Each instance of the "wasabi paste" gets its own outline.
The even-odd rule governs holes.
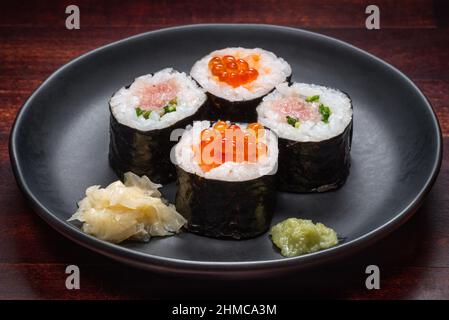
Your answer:
[[[314,252],[334,246],[338,244],[337,233],[332,229],[327,227],[321,223],[314,224],[311,220],[307,220],[294,218],[289,218],[272,227],[270,233],[272,241],[280,250],[282,255],[288,257],[292,257]]]

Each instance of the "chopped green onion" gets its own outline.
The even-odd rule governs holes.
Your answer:
[[[319,101],[320,97],[319,95],[312,95],[314,96],[310,96],[306,98],[306,102],[312,102]]]
[[[164,114],[176,111],[176,107],[174,106],[168,105],[164,107]]]
[[[136,107],[135,109],[137,117],[141,116],[143,114],[143,110],[139,107]]]
[[[164,114],[176,111],[177,103],[177,98],[170,100],[166,106],[164,108]]]
[[[150,110],[143,110],[139,107],[136,107],[135,109],[137,117],[143,116],[145,120],[149,119],[150,115],[152,111]]]
[[[300,124],[299,120],[296,118],[288,116],[286,116],[287,123],[296,128],[299,128]]]
[[[331,111],[329,107],[322,104],[320,104],[319,107],[319,111],[322,116],[322,120],[324,123],[328,123],[330,121],[328,120],[331,114]]]
[[[176,106],[177,104],[177,98],[175,98],[171,100],[168,102],[168,105],[171,105]]]
[[[143,114],[142,114],[144,118],[144,119],[148,120],[150,116],[152,111],[150,110],[146,110],[148,111],[143,112]]]

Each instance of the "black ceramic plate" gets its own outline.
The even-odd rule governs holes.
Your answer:
[[[80,57],[62,67],[46,80],[29,99],[19,113],[11,135],[11,160],[18,183],[41,217],[62,234],[84,246],[121,261],[150,269],[184,273],[251,275],[308,266],[353,252],[384,236],[409,218],[419,205],[430,188],[439,170],[441,159],[441,135],[437,120],[427,100],[415,85],[399,71],[377,58],[346,43],[318,34],[291,28],[263,25],[194,25],[150,32],[108,45]],[[82,198],[86,187],[95,184],[105,185],[117,179],[108,164],[108,136],[109,116],[107,103],[111,95],[120,87],[131,82],[138,75],[150,73],[169,66],[188,72],[194,62],[212,50],[229,46],[260,47],[273,52],[287,60],[293,68],[293,80],[314,83],[337,88],[348,93],[354,101],[354,131],[351,172],[345,185],[335,192],[302,195],[278,193],[278,205],[273,223],[294,216],[319,221],[335,229],[344,241],[336,247],[316,253],[288,259],[281,256],[274,248],[267,234],[250,240],[236,241],[210,239],[187,233],[167,238],[155,238],[148,243],[127,242],[120,245],[113,245],[84,234],[75,226],[66,221],[76,209],[76,202]],[[169,200],[173,200],[175,184],[164,186],[164,193]]]

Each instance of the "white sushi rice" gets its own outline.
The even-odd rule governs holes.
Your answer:
[[[283,59],[277,56],[273,53],[259,48],[249,49],[238,47],[233,47],[214,51],[204,57],[195,63],[191,70],[190,75],[207,91],[215,96],[231,101],[238,101],[251,100],[265,95],[275,88],[275,86],[283,82],[291,75],[292,71],[290,65]],[[235,88],[224,82],[218,80],[210,71],[208,64],[211,58],[217,56],[232,55],[245,60],[255,54],[260,55],[260,68],[257,69],[259,76],[247,86],[240,86]]]
[[[175,164],[181,167],[184,171],[198,175],[207,179],[212,179],[224,181],[245,181],[255,179],[265,175],[275,174],[277,169],[278,149],[277,137],[269,130],[265,130],[265,134],[262,141],[267,144],[268,148],[267,156],[260,159],[255,163],[251,163],[245,162],[241,163],[231,162],[225,162],[219,166],[207,172],[203,171],[195,159],[195,154],[192,148],[193,145],[200,146],[201,130],[212,127],[209,121],[195,121],[192,126],[188,126],[184,132],[179,142],[175,147]],[[246,125],[238,124],[243,130]]]
[[[178,91],[176,96],[177,102],[176,111],[167,113],[161,117],[157,112],[151,112],[150,117],[147,119],[141,116],[137,116],[135,108],[139,107],[139,97],[133,94],[132,90],[124,87],[117,91],[110,100],[110,104],[112,113],[118,122],[129,127],[143,131],[166,128],[185,118],[194,114],[205,102],[207,98],[204,92],[191,77],[182,72],[178,72],[171,68],[166,68],[154,74],[144,75],[135,79],[136,80],[141,79],[148,82],[149,85],[154,85],[168,81],[173,79],[177,85]]]
[[[326,140],[334,137],[340,134],[344,131],[351,121],[353,112],[350,99],[347,95],[340,91],[322,86],[312,84],[300,83],[295,83],[289,86],[286,82],[277,86],[275,91],[265,97],[257,109],[258,117],[258,122],[271,129],[281,138],[302,142],[306,142],[310,141],[314,142]],[[321,121],[315,122],[310,120],[301,122],[298,129],[286,122],[286,117],[273,110],[272,103],[279,99],[294,96],[304,99],[315,95],[320,95],[319,102],[329,107],[332,112],[327,123]]]

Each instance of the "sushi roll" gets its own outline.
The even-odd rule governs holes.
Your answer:
[[[277,167],[278,149],[276,136],[269,130],[264,129],[260,124],[233,124],[229,122],[220,121],[212,125],[207,121],[197,121],[185,131],[175,149],[175,160],[177,167],[178,177],[177,181],[176,208],[187,220],[187,229],[191,232],[210,237],[240,239],[253,237],[265,232],[269,228],[275,205],[275,172]]]
[[[293,192],[322,192],[337,188],[344,184],[349,173],[350,163],[350,153],[352,138],[352,120],[353,112],[351,100],[348,95],[338,90],[312,84],[296,83],[290,85],[285,83],[278,86],[274,92],[265,97],[257,109],[259,122],[272,130],[279,136],[279,165],[277,174],[279,190]]]
[[[140,176],[145,175],[155,182],[164,184],[176,180],[176,170],[170,159],[170,151],[176,143],[176,139],[170,139],[171,132],[177,128],[183,128],[194,120],[199,119],[205,107],[207,98],[203,90],[186,74],[167,68],[156,73],[138,77],[130,86],[121,88],[112,97],[109,103],[110,111],[110,136],[109,161],[111,166],[118,176],[122,178],[124,173],[130,171]]]
[[[207,55],[195,63],[190,74],[207,92],[209,104],[206,119],[211,120],[217,120],[224,119],[236,122],[256,122],[257,118],[256,108],[264,96],[270,92],[279,84],[291,78],[291,66],[284,60],[271,52],[258,48],[250,49],[235,47],[215,51]]]

